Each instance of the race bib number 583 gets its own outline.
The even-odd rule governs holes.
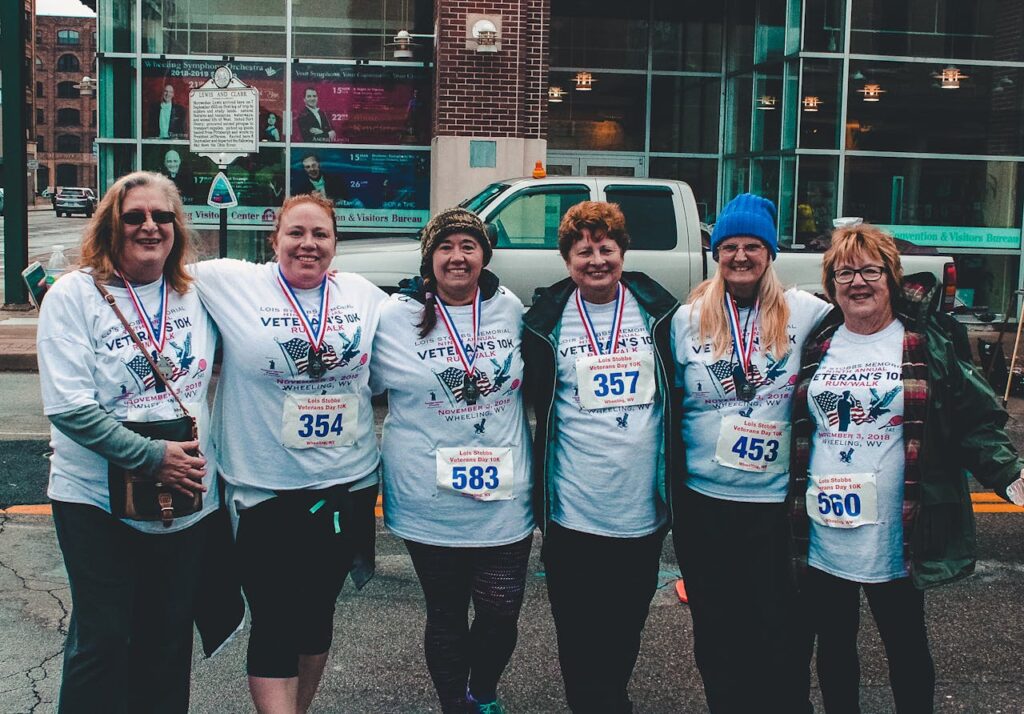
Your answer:
[[[356,395],[348,394],[323,395],[304,397],[297,397],[286,393],[282,418],[281,441],[285,447],[300,449],[321,447],[326,448],[349,446],[354,442],[354,430],[358,415],[358,400]]]
[[[511,447],[453,447],[451,448],[437,448],[436,453],[436,483],[439,490],[465,495],[481,501],[506,500],[513,498],[513,459]]]

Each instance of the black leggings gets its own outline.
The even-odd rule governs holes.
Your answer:
[[[320,490],[304,490],[284,492],[240,513],[236,543],[243,589],[250,608],[251,629],[248,647],[247,671],[250,676],[273,678],[297,677],[299,656],[323,654],[329,650],[332,640],[335,603],[354,559],[354,545],[367,517],[372,523],[377,487],[351,492],[343,485]],[[327,502],[316,508],[321,499]]]
[[[497,683],[513,653],[518,636],[517,625],[524,594],[526,572],[532,541],[531,534],[522,540],[505,546],[473,548],[440,547],[405,540],[425,596],[427,615],[424,642],[427,666],[444,712],[465,711],[467,685],[477,701],[486,702],[495,700]],[[475,614],[471,628],[468,623],[468,611],[471,598]]]
[[[862,584],[842,579],[813,568],[808,569],[805,593],[818,638],[817,665],[819,684],[827,714],[855,714],[860,712],[859,699],[860,670],[857,647],[860,612],[860,589],[863,588],[880,634],[888,661],[890,681],[897,711],[901,714],[928,714],[933,711],[935,672],[929,649],[924,614],[924,593],[913,586],[909,578],[874,584]]]

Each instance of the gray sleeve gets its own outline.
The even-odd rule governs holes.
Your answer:
[[[164,458],[165,442],[142,436],[124,427],[95,403],[58,414],[48,416],[52,424],[74,442],[125,468],[136,469],[151,474],[158,469]]]

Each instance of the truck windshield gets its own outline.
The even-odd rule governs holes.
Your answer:
[[[477,194],[461,202],[459,206],[478,214],[485,207],[506,190],[509,188],[509,184],[496,183],[488,186]]]

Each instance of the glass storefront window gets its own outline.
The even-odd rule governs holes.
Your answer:
[[[770,200],[778,206],[779,200],[780,162],[779,158],[759,158],[751,160],[750,192]]]
[[[725,10],[725,3],[690,2],[654,3],[653,38],[653,70],[720,72],[722,57],[722,32]]]
[[[646,101],[646,75],[593,73],[594,85],[591,91],[576,91],[572,73],[551,71],[549,84],[567,88],[563,102],[549,104],[549,125],[548,148],[609,151],[640,151],[644,149]]]
[[[750,74],[731,77],[726,82],[725,120],[723,124],[725,154],[737,154],[749,152],[751,144],[751,131],[753,107],[753,81]]]
[[[779,197],[777,207],[778,217],[779,244],[787,247],[793,245],[794,233],[794,204],[793,197],[797,159],[793,156],[786,156],[781,159],[781,172],[779,180]]]
[[[136,4],[135,0],[100,0],[97,15],[99,42],[98,50],[102,52],[135,52],[135,12]]]
[[[853,0],[851,19],[851,53],[1014,61],[1024,61],[1024,44],[1020,41],[1024,28],[1024,15],[1020,12],[1018,3],[999,0]]]
[[[752,113],[751,150],[755,152],[776,150],[780,147],[783,110],[783,96],[782,65],[777,66],[754,72],[754,109]]]
[[[747,191],[753,190],[750,186],[751,163],[750,159],[733,159],[725,161],[723,165],[722,194],[720,198],[723,205],[736,196]]]
[[[658,119],[651,124],[651,150],[669,152],[717,153],[718,145],[721,83],[719,77],[654,76],[652,87],[652,116]]]
[[[102,195],[117,178],[135,170],[135,161],[136,153],[134,144],[100,144],[98,162],[99,184],[98,197]]]
[[[847,149],[866,150],[995,155],[1024,155],[1024,70],[976,66],[960,67],[935,64],[874,61],[851,61],[846,144]],[[959,86],[942,88],[953,83],[938,77],[942,72],[959,72],[967,78],[953,80]],[[868,92],[872,85],[881,89],[876,102]]]
[[[104,138],[135,138],[138,133],[137,122],[133,121],[136,103],[136,65],[134,60],[121,58],[99,58],[98,107],[100,120],[99,135]]]
[[[209,54],[283,57],[286,53],[285,32],[285,0],[218,0],[214,3],[209,0],[142,0],[142,52],[154,54]]]
[[[801,148],[827,149],[840,149],[840,103],[842,62],[838,60],[812,59],[803,59],[803,76],[802,95],[796,103],[799,108],[800,120],[799,144]]]
[[[655,157],[650,160],[650,176],[654,178],[681,180],[690,185],[698,205],[700,221],[711,222],[716,214],[717,206],[717,183],[718,161],[713,159]]]
[[[838,157],[801,155],[798,159],[798,170],[796,192],[795,243],[820,248],[826,244],[831,232],[833,219],[837,214],[838,182]]]
[[[785,49],[785,40],[786,0],[762,0],[758,3],[757,20],[755,37],[754,58],[756,64],[781,58]]]
[[[399,0],[395,2],[380,2],[376,0],[351,0],[341,5],[331,0],[307,0],[301,3],[293,2],[293,55],[297,57],[386,60],[392,59],[393,47],[387,47],[400,29],[415,34],[431,34],[433,25],[433,11],[431,0]],[[421,46],[415,52],[424,59],[430,58],[432,39],[419,38],[414,41]]]
[[[783,116],[782,121],[782,149],[788,149],[796,148],[799,108],[801,104],[798,98],[800,67],[800,61],[796,59],[791,59],[785,62],[783,80],[783,92],[781,104]]]
[[[229,227],[227,234],[227,257],[258,263],[263,263],[272,259],[274,255],[269,243],[270,231],[265,229],[243,228],[237,228]],[[193,226],[196,239],[196,248],[201,260],[217,258],[219,249],[219,228]]]
[[[726,63],[727,71],[733,71],[747,69],[753,64],[754,52],[754,18],[755,3],[742,1],[730,3],[726,24]]]
[[[804,34],[803,47],[804,51],[829,52],[840,52],[844,50],[843,39],[846,11],[846,5],[845,0],[819,0],[814,2],[808,2],[804,4],[804,13],[803,30]]]
[[[551,13],[550,66],[600,68],[646,69],[648,61],[649,7],[648,3],[595,3],[590,0],[551,0]]]

